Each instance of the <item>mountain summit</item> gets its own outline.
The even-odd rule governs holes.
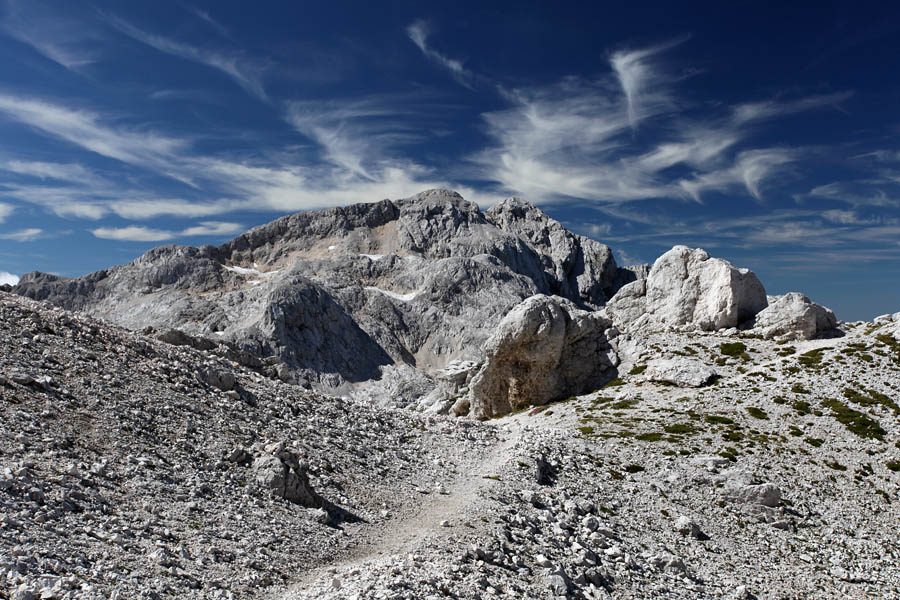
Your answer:
[[[618,269],[608,246],[572,233],[530,203],[512,197],[484,212],[451,190],[430,190],[400,201],[389,200],[293,214],[255,228],[219,247],[164,246],[151,250],[133,262],[71,279],[35,272],[23,277],[15,292],[96,316],[132,329],[174,330],[234,345],[254,356],[282,362],[292,381],[326,390],[342,390],[349,384],[382,378],[387,369],[402,375],[395,379],[415,383],[409,391],[399,390],[399,401],[410,400],[428,388],[429,377],[455,360],[481,360],[481,348],[499,321],[517,304],[535,294],[559,296],[586,310],[601,308],[622,283],[636,278],[630,270]]]

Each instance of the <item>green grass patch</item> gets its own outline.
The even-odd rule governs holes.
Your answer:
[[[610,405],[609,408],[617,410],[628,410],[634,408],[638,403],[638,399],[624,399]]]
[[[625,465],[624,470],[629,473],[633,474],[644,471],[646,469],[642,466],[637,464],[630,464],[626,466]]]
[[[665,425],[663,430],[667,433],[675,435],[692,435],[698,432],[692,424],[688,423],[678,423],[680,424]]]
[[[798,362],[803,366],[810,368],[817,369],[820,367],[823,356],[824,349],[815,349],[802,354],[798,358]]]
[[[896,415],[900,415],[900,406],[893,400],[887,396],[874,390],[864,390],[865,393],[857,391],[851,388],[846,388],[842,391],[846,399],[856,404],[863,406],[882,406],[889,409]]]
[[[799,383],[795,383],[791,388],[791,392],[798,394],[805,395],[811,393],[803,385]]]
[[[717,415],[711,414],[709,415],[705,415],[704,419],[707,423],[717,425],[733,425],[735,424],[734,420],[728,417],[721,415]]]
[[[603,389],[625,385],[625,382],[620,378],[616,378],[602,386]]]
[[[751,406],[746,408],[747,411],[752,417],[763,420],[768,420],[769,418],[768,414],[762,409],[758,407]]]
[[[807,415],[811,413],[811,406],[809,402],[801,400],[797,400],[792,403],[792,407],[795,411],[801,415]]]
[[[846,471],[848,467],[836,461],[825,461],[826,465],[831,468],[838,471]]]
[[[747,349],[746,345],[740,342],[734,342],[730,343],[724,343],[720,344],[720,353],[727,356],[736,357],[740,356],[745,353]]]
[[[877,421],[865,414],[850,408],[841,402],[835,399],[828,398],[822,402],[822,406],[831,410],[831,416],[843,424],[852,432],[861,438],[883,440],[886,432]]]
[[[824,442],[824,440],[819,438],[813,438],[809,437],[811,438],[806,438],[804,441],[809,444],[816,448],[821,447]]]
[[[886,468],[893,472],[900,472],[900,461],[896,460],[890,460],[886,462]]]
[[[634,436],[636,440],[648,442],[657,442],[663,439],[664,434],[660,432],[648,432]]]
[[[629,375],[639,375],[643,373],[647,368],[647,365],[636,365],[629,371]]]

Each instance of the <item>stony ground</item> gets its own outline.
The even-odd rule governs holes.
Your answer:
[[[0,296],[0,598],[629,598],[888,598],[900,596],[900,543],[895,533],[900,513],[900,345],[870,324],[850,324],[845,338],[782,344],[750,338],[655,333],[620,370],[620,378],[595,393],[484,423],[385,409],[310,393],[200,351],[170,345],[6,294]],[[325,510],[303,507],[276,496],[256,478],[253,459],[272,452],[273,443],[306,463],[312,488],[325,500]],[[659,358],[687,358],[716,368],[718,380],[702,388],[681,388],[649,381],[646,365]]]

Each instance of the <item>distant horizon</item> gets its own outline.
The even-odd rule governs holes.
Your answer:
[[[874,2],[750,6],[697,2],[677,7],[661,2],[606,7],[590,3],[553,6],[535,2],[459,3],[440,7],[397,1],[390,10],[363,2],[342,2],[305,6],[272,0],[252,7],[237,0],[203,1],[182,5],[142,2],[35,0],[0,0],[0,137],[0,284],[34,270],[70,277],[129,262],[159,244],[217,245],[257,225],[296,211],[403,197],[434,187],[452,188],[483,207],[507,196],[519,196],[539,206],[568,229],[611,246],[619,263],[649,263],[676,243],[699,248],[755,272],[772,295],[798,290],[850,322],[900,310],[900,88],[894,84],[900,63],[900,6]]]

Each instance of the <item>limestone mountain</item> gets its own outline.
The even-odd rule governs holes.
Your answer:
[[[402,399],[416,397],[431,386],[429,376],[456,360],[482,360],[481,349],[499,321],[517,304],[535,294],[559,296],[588,311],[603,306],[622,283],[636,278],[632,270],[618,269],[608,246],[570,232],[534,206],[512,197],[484,212],[452,191],[431,190],[403,200],[390,200],[290,215],[253,229],[220,247],[161,246],[148,252],[133,262],[71,279],[40,273],[24,275],[15,292],[99,317],[132,329],[179,329],[185,333],[235,345],[258,357],[276,357],[288,367],[291,380],[329,390],[347,389],[350,384],[381,378]]]

